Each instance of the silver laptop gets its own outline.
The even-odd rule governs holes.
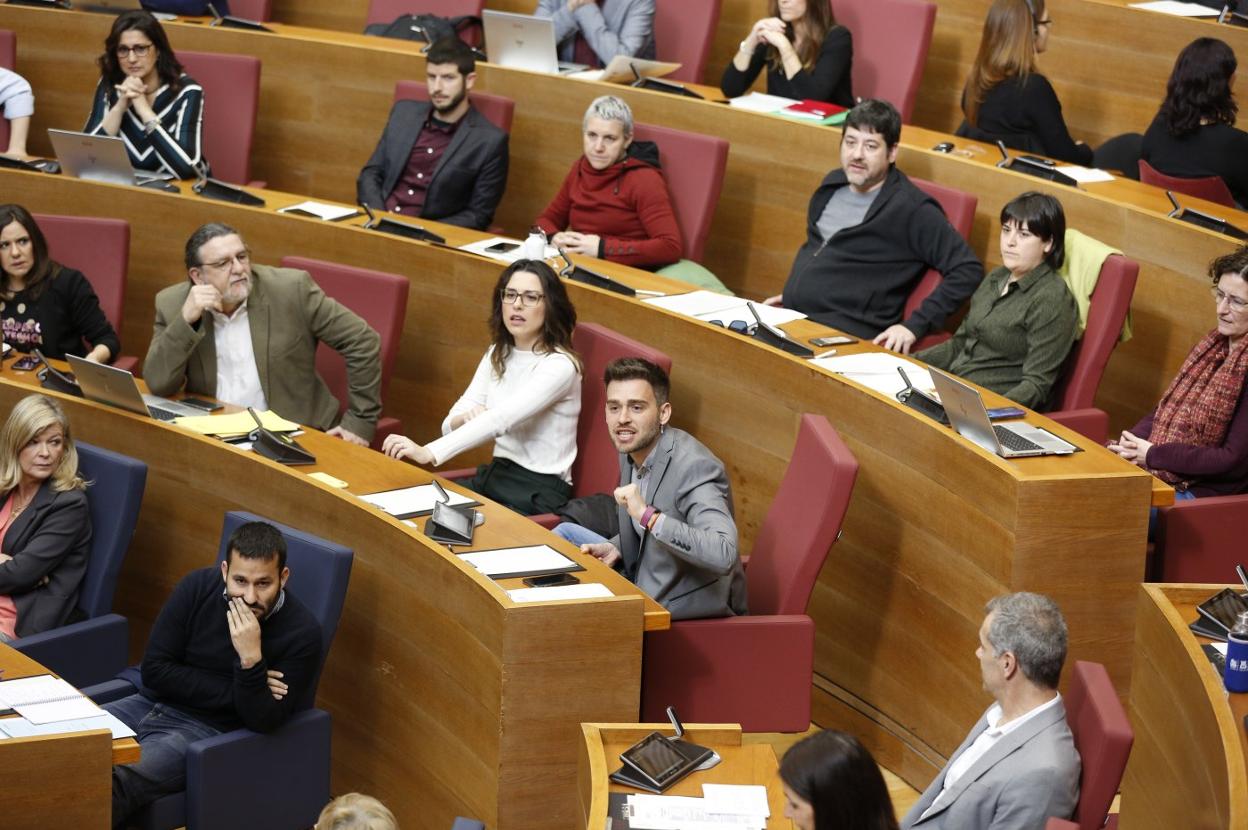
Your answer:
[[[142,394],[131,372],[111,366],[96,363],[71,355],[66,355],[85,398],[139,414],[146,415],[158,420],[169,421],[182,416],[203,416],[205,411],[161,397]]]
[[[169,174],[161,172],[135,171],[131,166],[124,140],[120,137],[92,135],[86,133],[53,129],[49,129],[48,133],[62,169],[66,175],[77,178],[114,184],[133,185],[172,178]]]
[[[931,370],[930,374],[949,421],[959,434],[986,450],[1007,458],[1048,455],[1063,455],[1077,452],[1078,448],[1044,429],[1022,422],[994,425],[989,418],[986,408],[978,391],[960,380],[937,370]]]
[[[553,20],[515,13],[487,10],[482,10],[482,20],[489,61],[502,66],[552,74],[565,74],[586,69],[584,64],[558,62]]]

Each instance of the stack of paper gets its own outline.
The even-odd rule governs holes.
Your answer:
[[[242,411],[229,414],[196,416],[184,416],[176,418],[173,423],[178,426],[199,434],[226,437],[245,435],[256,429],[256,423],[248,411]],[[275,432],[292,432],[299,430],[299,425],[283,418],[272,411],[266,410],[258,414],[265,428]]]
[[[1189,2],[1178,2],[1174,0],[1155,0],[1155,2],[1130,3],[1129,7],[1184,17],[1214,17],[1219,15],[1219,10]]]
[[[770,813],[764,786],[736,786],[703,784],[704,798],[639,794],[630,794],[627,799],[627,817],[631,830],[721,830],[726,827],[735,830],[764,830]]]
[[[935,397],[934,386],[929,372],[924,366],[891,353],[883,352],[868,352],[858,354],[812,359],[812,363],[889,397],[894,397],[907,386],[897,368],[904,369],[911,385]]]
[[[1080,183],[1096,183],[1114,181],[1114,176],[1106,171],[1094,168],[1089,168],[1077,165],[1059,165],[1055,169]]]
[[[566,600],[611,597],[612,593],[606,586],[599,583],[584,583],[571,585],[517,589],[507,592],[513,602],[532,602]]]
[[[729,100],[730,106],[748,111],[764,113],[775,113],[790,106],[802,103],[798,100],[779,96],[769,95],[757,92],[753,92]]]
[[[33,723],[22,717],[0,718],[0,731],[9,737],[16,738],[104,729],[109,729],[114,739],[134,737],[136,733],[108,711],[97,716],[64,720],[40,725]]]
[[[495,236],[458,246],[462,250],[509,264],[525,257],[522,241],[505,237]],[[551,259],[558,256],[558,249],[554,246],[548,244],[545,248],[543,259]]]
[[[0,707],[15,709],[23,718],[36,725],[79,718],[91,718],[105,714],[102,710],[70,684],[63,680],[48,675],[30,677],[0,682]]]
[[[311,201],[306,201],[278,209],[278,213],[288,213],[308,216],[326,221],[336,221],[358,215],[361,212],[352,207],[348,207]]]
[[[460,554],[460,558],[486,576],[497,579],[544,574],[564,573],[584,569],[562,554],[546,545],[536,545],[523,547],[499,549]]]
[[[688,293],[647,299],[643,302],[686,316],[707,321],[716,320],[727,326],[737,319],[753,326],[756,322],[744,299],[705,290],[698,290]],[[755,301],[754,307],[763,321],[771,326],[778,326],[804,318],[806,315],[791,309],[775,308]]]
[[[439,500],[441,495],[432,484],[428,484],[363,495],[358,497],[363,501],[374,506],[396,518],[403,519],[431,514],[435,502]],[[449,499],[448,505],[452,507],[480,505],[480,503],[466,496],[448,490]]]

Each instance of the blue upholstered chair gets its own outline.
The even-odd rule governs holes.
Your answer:
[[[134,532],[145,486],[147,465],[136,459],[84,443],[78,442],[79,473],[92,483],[87,492],[93,533],[87,569],[81,588],[77,607],[83,619],[55,629],[20,638],[12,646],[54,671],[76,686],[86,686],[112,677],[128,657],[128,626],[125,618],[111,612],[119,573]]]
[[[330,796],[330,760],[331,718],[327,712],[312,707],[320,666],[313,684],[299,702],[299,710],[279,729],[263,735],[243,728],[192,743],[187,756],[187,791],[158,799],[134,821],[143,830],[167,830],[184,826],[190,830],[207,830],[258,827],[275,830],[311,827]],[[353,557],[351,549],[274,522],[287,541],[287,562],[291,575],[286,587],[310,610],[322,628],[322,668],[338,624],[347,589]],[[139,667],[129,667],[113,681],[83,690],[98,703],[116,700],[142,689]],[[224,560],[228,538],[240,524],[265,518],[235,510],[226,514],[217,561]]]

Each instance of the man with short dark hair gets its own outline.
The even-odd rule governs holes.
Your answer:
[[[936,329],[974,292],[984,275],[983,267],[964,239],[951,227],[938,202],[918,188],[895,166],[901,127],[900,115],[888,101],[868,99],[853,107],[844,122],[840,150],[842,168],[828,174],[812,197],[808,211],[808,238],[798,252],[782,294],[766,300],[804,313],[816,321],[906,354],[919,338]],[[941,272],[942,282],[907,319],[902,319],[906,301],[929,267]]]
[[[987,604],[976,655],[980,662],[983,687],[996,699],[901,823],[902,830],[1041,830],[1049,817],[1067,818],[1073,813],[1078,799],[1081,763],[1057,688],[1067,649],[1067,628],[1059,608],[1049,597],[1033,593],[1015,593],[996,597]]]
[[[289,577],[285,540],[274,525],[252,521],[237,528],[227,542],[228,557],[219,566],[193,571],[180,581],[162,609],[152,629],[141,668],[143,688],[137,693],[104,707],[135,731],[142,751],[138,764],[113,766],[113,826],[122,828],[134,812],[161,796],[185,789],[185,756],[192,742],[242,727],[266,733],[282,725],[294,711],[312,704],[312,685],[321,656],[321,630],[314,616],[284,587]]]
[[[360,203],[398,213],[481,230],[488,228],[503,194],[509,167],[509,136],[472,106],[467,97],[476,80],[473,50],[457,38],[444,38],[431,46],[426,56],[426,79],[430,101],[402,100],[395,102],[381,138],[357,180],[357,198]]]
[[[670,382],[662,368],[641,358],[621,358],[609,363],[603,376],[607,391],[605,413],[609,435],[620,454],[621,482],[615,491],[620,533],[611,541],[575,524],[562,523],[554,531],[605,563],[622,570],[632,582],[668,609],[673,619],[718,617],[747,614],[745,579],[740,557],[730,487],[722,462],[690,434],[667,425],[671,417]]]

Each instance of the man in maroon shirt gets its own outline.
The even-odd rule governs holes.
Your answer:
[[[430,101],[396,101],[379,143],[357,180],[357,200],[371,207],[477,229],[488,228],[505,188],[509,161],[508,136],[473,107],[466,96],[476,80],[474,53],[457,38],[447,38],[432,45],[427,54],[427,83]]]

